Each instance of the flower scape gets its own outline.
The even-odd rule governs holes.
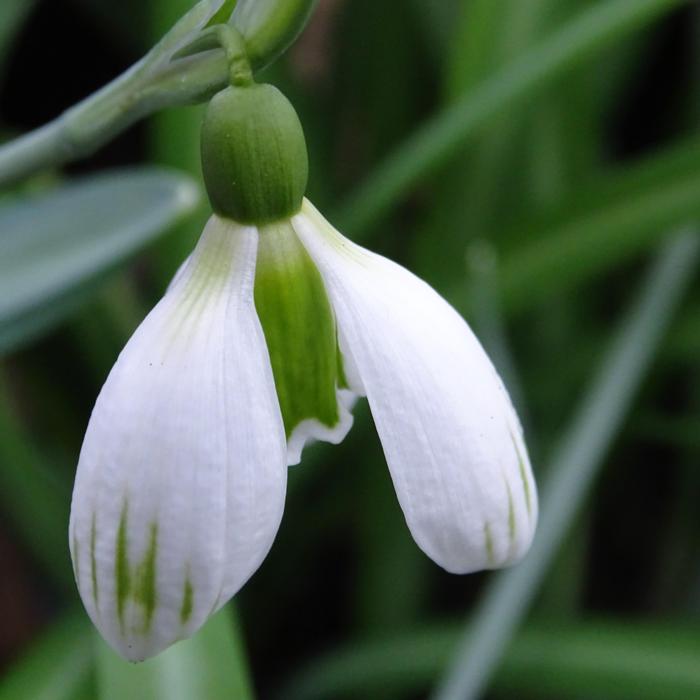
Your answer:
[[[246,583],[268,554],[283,516],[288,466],[300,463],[304,446],[312,440],[340,443],[351,428],[353,403],[366,396],[406,522],[418,546],[443,569],[458,574],[503,567],[518,561],[529,548],[537,522],[537,495],[521,427],[503,383],[466,322],[433,289],[404,268],[351,242],[333,228],[305,197],[308,167],[303,131],[292,106],[277,89],[245,78],[218,94],[209,105],[202,129],[202,160],[205,183],[214,211],[195,249],[121,353],[96,402],[81,450],[73,495],[69,537],[76,581],[87,612],[106,640],[126,659],[140,661],[193,634]]]

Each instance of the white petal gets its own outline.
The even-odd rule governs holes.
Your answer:
[[[196,631],[212,612],[228,600],[254,572],[268,552],[282,516],[286,483],[286,450],[284,430],[263,335],[254,306],[253,285],[258,231],[212,217],[185,269],[129,341],[103,387],[90,420],[78,465],[72,505],[70,542],[79,590],[89,614],[108,642],[131,661],[146,658]]]
[[[449,571],[463,573],[510,564],[523,555],[531,543],[537,516],[536,492],[520,425],[502,382],[468,325],[434,290],[399,265],[355,245],[335,231],[307,201],[293,224],[321,272],[338,321],[341,351],[362,384],[350,387],[367,395],[401,506],[416,543],[436,562]]]
[[[193,255],[190,255],[182,262],[176,271],[168,286],[166,290],[166,294],[181,281],[182,278],[189,265]]]

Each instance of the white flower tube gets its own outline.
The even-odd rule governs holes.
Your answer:
[[[78,589],[91,618],[108,642],[129,660],[142,660],[196,631],[211,614],[233,596],[260,564],[272,544],[282,515],[286,485],[286,440],[267,349],[254,304],[253,292],[258,236],[256,228],[242,226],[212,216],[194,253],[160,303],[150,313],[124,349],[103,388],[93,411],[79,460],[71,512],[70,543]]]
[[[537,518],[537,496],[520,425],[504,386],[480,344],[461,317],[436,292],[405,269],[354,244],[333,229],[308,201],[293,221],[294,228],[320,270],[335,314],[340,345],[351,390],[367,396],[405,518],[417,544],[435,561],[450,572],[463,573],[508,565],[521,557],[529,548]]]

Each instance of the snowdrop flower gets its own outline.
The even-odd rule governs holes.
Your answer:
[[[463,573],[505,566],[519,560],[530,546],[537,517],[537,496],[520,424],[501,380],[468,325],[435,291],[402,267],[347,240],[303,197],[308,174],[302,126],[289,102],[273,87],[248,84],[226,89],[211,101],[203,124],[202,153],[205,182],[215,212],[192,255],[124,349],[104,385],[90,419],[77,470],[70,525],[70,544],[77,584],[88,613],[107,641],[129,660],[141,660],[190,635],[235,594],[260,565],[271,546],[282,517],[288,465],[299,463],[304,445],[313,439],[340,443],[352,425],[351,406],[358,397],[367,397],[405,519],[420,549],[448,572]]]

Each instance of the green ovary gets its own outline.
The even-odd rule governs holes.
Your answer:
[[[335,322],[321,276],[293,229],[290,222],[285,221],[260,228],[258,260],[255,284],[255,303],[266,339],[287,438],[303,420],[314,419],[331,429],[339,423],[336,388],[344,383],[337,345]]]

